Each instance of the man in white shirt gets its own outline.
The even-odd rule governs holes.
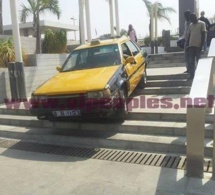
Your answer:
[[[191,25],[190,23],[189,30],[189,47],[188,45],[189,53],[189,66],[190,78],[187,80],[191,80],[194,78],[196,63],[200,59],[202,47],[203,47],[205,40],[206,26],[204,22],[200,21],[198,21],[197,17],[195,14],[191,14],[190,17]]]

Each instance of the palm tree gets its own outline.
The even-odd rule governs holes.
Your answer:
[[[149,27],[149,33],[151,36],[151,17],[152,11],[153,11],[155,6],[157,6],[157,15],[158,19],[162,20],[163,19],[167,20],[171,25],[170,19],[168,15],[168,13],[174,13],[176,12],[174,8],[170,7],[162,7],[164,6],[160,3],[156,1],[155,3],[150,2],[152,1],[147,0],[143,0],[143,2],[144,2],[148,12],[150,18]]]
[[[2,8],[2,0],[0,0],[0,34],[3,34],[3,21]]]
[[[44,14],[46,12],[50,12],[58,17],[59,20],[61,12],[60,9],[58,0],[27,0],[29,4],[29,6],[28,7],[23,4],[21,6],[22,8],[20,18],[22,20],[20,21],[25,23],[27,18],[29,15],[33,15],[33,21],[34,35],[36,38],[36,53],[41,53],[41,43],[40,24],[40,14]]]

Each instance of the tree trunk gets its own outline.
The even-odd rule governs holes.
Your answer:
[[[37,12],[37,17],[36,18],[37,22],[36,23],[36,53],[39,54],[41,53],[41,40],[40,25],[39,10]]]
[[[3,27],[3,20],[2,7],[2,0],[0,0],[0,34],[4,35],[2,34],[4,34]]]
[[[152,36],[151,31],[151,18],[149,21],[149,34],[150,40]]]
[[[33,35],[36,39],[37,29],[37,18],[35,14],[33,17]]]

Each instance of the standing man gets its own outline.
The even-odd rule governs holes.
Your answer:
[[[204,22],[206,26],[206,30],[209,31],[210,27],[210,25],[211,25],[209,21],[205,16],[205,12],[203,10],[201,13],[201,18],[200,16],[199,20]],[[205,42],[203,50],[204,49],[205,52],[207,48],[207,33],[206,31]]]
[[[194,77],[196,65],[196,61],[198,63],[199,58],[200,60],[201,52],[202,48],[205,42],[206,26],[204,22],[198,20],[196,14],[192,13],[190,16],[190,19],[191,23],[189,27],[189,44],[188,48],[189,52],[189,70],[190,76],[188,79],[188,80],[192,80]]]
[[[190,18],[191,12],[188,10],[184,12],[185,21],[184,36],[183,36],[185,41],[184,48],[185,57],[186,71],[183,73],[189,73],[189,54],[188,50],[189,40],[189,32]]]

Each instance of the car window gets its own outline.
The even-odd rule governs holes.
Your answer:
[[[65,63],[66,65],[62,67],[62,71],[68,71],[74,68],[76,64],[78,56],[78,53],[76,52],[74,52],[70,54]]]
[[[118,46],[117,44],[113,44],[113,45],[100,46],[96,47],[78,50],[76,50],[70,54],[63,66],[61,71],[68,71],[86,69],[101,67],[110,66],[121,64],[121,60]]]
[[[126,44],[125,43],[121,45],[124,57],[128,56],[132,56],[131,52]]]
[[[129,41],[127,42],[126,43],[126,44],[132,53],[134,57],[135,56],[139,53],[139,49],[136,47],[137,46],[132,43],[134,42]]]
[[[81,64],[83,64],[87,62],[88,50],[85,50],[80,53],[79,54],[78,62],[76,63]]]

